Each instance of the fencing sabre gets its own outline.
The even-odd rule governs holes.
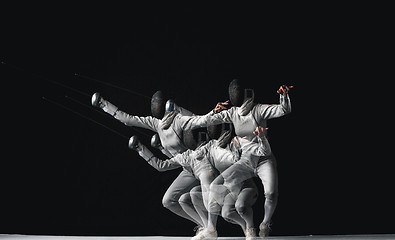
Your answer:
[[[138,96],[143,97],[150,100],[151,98],[151,97],[141,94],[135,91],[130,90],[116,85],[99,80],[94,78],[83,75],[76,73],[73,74],[76,76],[85,79],[97,82],[114,88],[119,89]]]
[[[90,98],[92,94],[88,94],[79,90],[64,84],[53,80],[50,80],[42,76],[35,73],[29,72],[22,68],[12,64],[6,63],[5,61],[1,61],[1,64],[14,69],[20,71],[24,72],[46,81],[65,88],[73,91]],[[151,97],[122,87],[109,83],[90,77],[76,73],[74,73],[74,75],[83,79],[90,80],[96,82],[127,92],[150,100],[152,98]]]
[[[112,118],[109,114],[105,113],[104,112],[92,107],[93,106],[84,103],[80,101],[69,96],[65,95],[65,99],[66,98],[78,104],[95,111],[96,112],[100,113],[100,114],[105,116],[108,117]],[[149,138],[151,138],[151,136],[141,131],[136,128],[132,127],[133,130],[140,134],[144,135]]]
[[[1,61],[1,64],[19,71],[24,72],[38,78],[59,86],[80,94],[87,97],[91,98],[91,95],[81,91],[72,87],[56,81],[48,79],[40,75],[26,70],[22,68],[12,64],[6,63],[5,61]],[[115,88],[123,90],[136,95],[141,96],[145,98],[151,99],[151,97],[146,96],[142,94],[108,83],[95,79],[75,73],[74,76],[79,76],[83,78],[101,83]],[[75,111],[70,108],[66,107],[61,104],[47,98],[41,97],[45,100],[63,108],[76,114],[80,116],[104,127],[114,132],[114,130],[98,122]],[[108,117],[106,114],[79,101],[70,97],[66,96],[65,97],[79,104],[94,110],[99,113]],[[138,130],[134,127],[130,127],[135,131],[149,138],[152,137],[145,133]],[[123,137],[128,138],[124,134]],[[116,132],[118,135],[120,133]]]
[[[67,89],[75,92],[88,97],[90,98],[91,96],[90,94],[86,93],[74,88],[59,82],[52,80],[50,80],[40,75],[26,70],[22,68],[12,64],[7,63],[3,61],[1,61],[1,64],[7,66],[7,67],[15,69],[15,70],[29,74],[35,77],[51,83]]]
[[[95,123],[118,135],[126,139],[128,139],[130,138],[126,136],[111,128],[107,127],[107,126],[92,119],[67,107],[53,100],[51,100],[45,97],[42,97],[43,100],[53,104],[64,109],[69,111],[85,119]]]

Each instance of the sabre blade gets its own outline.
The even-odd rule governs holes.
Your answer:
[[[57,106],[69,111],[85,119],[95,123],[118,135],[126,139],[130,139],[128,137],[118,132],[113,129],[110,128],[105,125],[94,120],[86,116],[71,109],[53,100],[51,100],[45,97],[42,97],[42,99]]]

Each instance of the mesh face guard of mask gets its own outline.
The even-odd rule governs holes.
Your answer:
[[[165,113],[165,108],[166,100],[165,96],[162,91],[158,91],[154,93],[151,100],[151,110],[152,116],[156,117],[154,118],[162,119]]]

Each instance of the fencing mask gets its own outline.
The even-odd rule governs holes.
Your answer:
[[[203,128],[196,128],[198,129],[188,130],[183,132],[183,141],[185,146],[189,149],[195,150],[198,147],[203,145],[209,141],[209,137],[207,135],[205,131],[207,129]]]
[[[230,82],[228,90],[229,92],[229,98],[231,102],[234,106],[240,107],[243,103],[244,99],[244,89],[241,85],[240,81],[237,79],[235,79]]]
[[[167,100],[163,92],[162,91],[158,91],[154,93],[151,99],[151,110],[152,116],[156,117],[154,118],[162,119],[165,113],[165,105]]]
[[[224,124],[212,125],[208,126],[207,128],[207,132],[210,138],[213,139],[217,139],[218,141],[218,145],[223,148],[226,147],[227,144],[230,143],[231,139],[235,136],[234,129],[233,125],[229,123],[222,123]]]

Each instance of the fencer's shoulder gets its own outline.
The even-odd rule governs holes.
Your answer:
[[[152,124],[157,125],[158,125],[160,121],[161,123],[161,119],[159,119],[153,116],[147,115],[149,116],[134,116],[134,119],[138,119],[143,122]]]
[[[194,113],[178,105],[176,105],[176,111],[183,116],[193,116],[194,114]]]
[[[190,119],[195,115],[184,115],[181,113],[177,113],[176,117],[174,118],[177,119],[182,120],[186,120]]]
[[[186,116],[179,113],[178,113],[174,119],[173,122],[173,124],[179,125],[182,129],[183,127],[183,126],[189,122],[193,117],[194,116]]]
[[[178,122],[184,122],[190,119],[191,117],[192,116],[187,116],[180,114],[182,113],[177,113],[176,116],[175,116],[173,121]]]
[[[254,107],[255,108],[259,108],[271,106],[273,104],[268,104],[256,103]]]
[[[218,140],[214,139],[212,139],[207,143],[207,147],[212,148],[218,145]]]
[[[241,137],[237,136],[237,141],[241,144],[239,145],[243,146],[247,144],[252,142],[245,137]]]
[[[222,111],[220,112],[227,112],[231,114],[234,114],[232,113],[236,112],[238,107],[234,106],[232,106],[232,107]]]
[[[178,112],[175,117],[176,118],[189,117],[191,116],[184,115]]]
[[[185,158],[189,156],[194,153],[194,151],[190,149],[187,149],[187,150],[180,154],[178,155],[181,156],[183,158]]]
[[[258,112],[270,107],[271,106],[274,104],[268,104],[256,103],[253,108],[252,111],[258,111]]]
[[[162,120],[153,116],[146,116],[145,118],[149,120],[157,122],[161,121]]]

